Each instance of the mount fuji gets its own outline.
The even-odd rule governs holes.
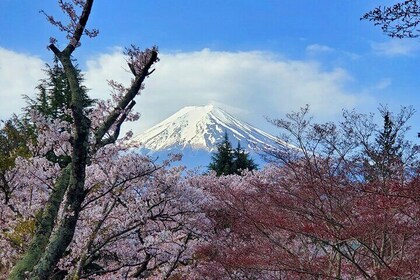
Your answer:
[[[225,133],[234,148],[238,143],[247,151],[257,164],[261,165],[263,162],[258,153],[269,147],[274,147],[282,143],[279,139],[234,117],[225,111],[212,105],[204,106],[189,106],[183,108],[165,120],[133,138],[133,143],[140,148],[140,152],[145,153],[153,157],[165,158],[168,153],[180,153],[184,155],[181,163],[189,168],[206,168],[211,160],[211,154],[217,151],[217,144],[223,140]]]

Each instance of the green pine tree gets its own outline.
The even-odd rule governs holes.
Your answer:
[[[217,145],[217,151],[212,157],[212,161],[209,166],[209,169],[215,171],[217,175],[216,176],[233,174],[233,152],[231,144],[228,139],[228,136],[226,132],[225,133],[224,138],[222,142]]]
[[[238,143],[237,147],[233,152],[233,167],[234,173],[240,175],[243,170],[253,170],[257,169],[257,164],[250,158],[248,153],[246,153],[244,149],[240,146],[240,142],[238,140]]]
[[[378,150],[376,153],[376,160],[377,166],[383,178],[389,177],[392,172],[391,168],[401,161],[402,152],[401,151],[401,146],[398,142],[398,131],[391,119],[389,111],[383,113],[384,123],[383,131],[380,132],[376,139],[376,142],[378,146]]]
[[[384,124],[383,131],[380,132],[376,139],[376,142],[379,148],[379,153],[382,159],[387,162],[392,159],[401,157],[401,145],[397,143],[397,130],[394,125],[391,119],[389,111],[386,111],[383,116],[384,120]]]
[[[366,152],[370,158],[366,160],[367,171],[368,169],[367,179],[371,181],[379,179],[384,181],[392,175],[394,167],[400,164],[402,155],[401,146],[398,140],[398,127],[393,123],[390,112],[387,110],[381,111],[384,123],[383,128],[377,135],[375,140],[376,146]]]
[[[55,56],[52,66],[47,63],[45,71],[47,75],[47,78],[41,80],[39,85],[37,87],[38,92],[34,100],[26,96],[28,104],[26,111],[35,110],[47,117],[53,119],[59,119],[72,123],[72,118],[68,111],[71,101],[71,93],[70,86],[63,68],[59,63]],[[87,93],[87,87],[82,86],[84,102],[85,107],[89,107],[93,104],[94,100],[88,98]],[[77,69],[79,84],[82,84],[84,79],[80,69]]]
[[[29,96],[25,96],[28,104],[25,109],[28,115],[30,111],[34,110],[40,113],[49,119],[58,119],[72,123],[73,119],[69,112],[71,101],[71,92],[70,85],[67,79],[67,77],[63,68],[59,63],[58,59],[55,56],[52,66],[47,63],[45,71],[47,75],[47,78],[41,80],[40,84],[37,86],[38,92],[33,100]],[[65,167],[70,161],[70,156],[56,156],[53,151],[49,151],[46,156],[51,162],[58,163],[61,167]],[[81,86],[83,93],[83,97],[84,107],[87,108],[93,105],[94,101],[87,96],[87,87]],[[80,69],[78,69],[76,64],[76,68],[78,75],[79,84],[82,84],[84,79]]]
[[[222,142],[217,145],[217,151],[212,157],[212,161],[209,165],[209,170],[212,170],[216,172],[217,176],[226,175],[236,174],[240,175],[243,170],[253,170],[257,168],[257,166],[251,158],[249,158],[249,154],[244,151],[239,142],[237,148],[233,150],[231,143],[229,142],[227,133],[225,132],[224,138]]]

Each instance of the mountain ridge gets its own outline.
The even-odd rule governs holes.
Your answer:
[[[234,117],[225,111],[211,104],[203,106],[188,106],[181,109],[166,119],[149,129],[133,138],[133,142],[150,151],[158,151],[191,148],[204,150],[208,152],[215,152],[217,149],[217,144],[222,141],[225,133],[227,133],[229,139],[234,147],[238,141],[243,148],[249,151],[257,149],[261,150],[265,147],[275,145],[279,142],[277,138],[253,126]]]

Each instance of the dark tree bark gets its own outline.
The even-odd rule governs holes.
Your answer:
[[[61,176],[57,181],[46,205],[34,236],[26,253],[20,261],[15,266],[9,275],[9,279],[24,279],[26,273],[31,271],[40,259],[47,245],[55,224],[56,217],[57,217],[62,200],[69,184],[70,176],[70,166],[63,170]]]
[[[149,55],[145,55],[140,68],[133,72],[135,78],[126,94],[104,122],[94,133],[96,142],[93,148],[89,147],[90,121],[85,112],[84,92],[77,75],[77,69],[71,59],[72,54],[79,44],[92,8],[94,0],[86,0],[76,28],[71,33],[71,37],[67,46],[61,52],[53,43],[49,47],[58,58],[62,65],[69,83],[71,92],[71,107],[74,129],[72,140],[73,151],[71,161],[68,167],[64,169],[46,206],[38,228],[29,248],[22,258],[16,265],[9,276],[10,279],[24,279],[29,275],[30,279],[48,279],[52,274],[58,262],[62,258],[65,251],[73,238],[81,207],[86,195],[85,186],[86,167],[89,160],[89,154],[95,151],[102,146],[115,142],[118,137],[120,127],[124,121],[127,113],[135,104],[134,99],[141,88],[144,79],[152,73],[151,68],[158,59],[155,49],[149,50]],[[64,201],[64,217],[57,221],[58,210]],[[114,124],[117,128],[112,137],[104,138]]]

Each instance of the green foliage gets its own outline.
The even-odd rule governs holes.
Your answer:
[[[249,170],[253,170],[257,169],[257,164],[250,158],[248,153],[246,153],[244,149],[240,146],[240,142],[239,141],[237,147],[233,152],[233,159],[234,157],[233,165],[233,169],[236,174],[240,175],[241,171],[244,170],[248,169]]]
[[[27,116],[19,117],[15,115],[10,119],[1,123],[0,132],[0,176],[14,166],[15,159],[20,156],[25,157],[31,156],[28,146],[30,142],[35,142],[36,138],[36,129],[28,120],[30,111],[35,110],[50,119],[59,119],[72,123],[72,118],[69,112],[71,101],[71,90],[66,76],[63,67],[59,65],[58,60],[55,58],[52,66],[47,64],[45,71],[47,75],[47,79],[42,79],[40,84],[37,86],[38,92],[34,100],[26,96],[28,105],[25,109]],[[57,157],[52,151],[46,156],[50,161],[59,163],[63,167],[68,164],[69,158]],[[92,105],[94,101],[88,98],[86,88],[82,86],[84,107],[88,107]],[[77,69],[79,84],[84,80],[80,70]],[[5,189],[6,187],[0,184],[0,188]]]
[[[403,110],[399,115],[393,116],[386,107],[379,109],[383,119],[383,125],[382,129],[378,131],[373,145],[369,147],[365,147],[366,158],[365,161],[365,167],[367,171],[366,178],[370,181],[374,181],[379,180],[384,181],[390,178],[403,163],[403,152],[405,144],[403,138],[404,132],[408,129],[403,126],[413,112],[409,110]]]
[[[229,141],[227,133],[225,133],[223,141],[217,145],[217,153],[213,154],[212,161],[209,165],[209,170],[212,170],[216,172],[217,176],[226,175],[236,174],[240,175],[243,169],[253,170],[257,168],[257,166],[252,159],[250,159],[248,154],[241,147],[239,141],[237,148],[233,149],[231,144]]]
[[[40,217],[31,222],[19,223],[14,231],[7,236],[13,244],[17,246],[26,245],[22,250],[27,252],[21,260],[14,268],[11,274],[9,275],[10,279],[22,279],[22,275],[27,271],[34,267],[44,252],[54,226],[59,207],[68,185],[68,175],[67,170],[60,180],[57,181],[55,189],[42,213],[38,213]],[[53,120],[58,119],[69,123],[73,123],[73,118],[71,114],[72,93],[69,82],[63,68],[59,63],[55,58],[52,66],[47,64],[45,70],[47,77],[41,81],[37,88],[38,92],[33,100],[26,96],[28,105],[25,109],[28,120],[32,110],[40,113],[49,120]],[[7,150],[10,156],[0,163],[8,168],[13,167],[16,156],[22,156],[22,151],[29,153],[27,146],[29,142],[27,135],[22,133],[26,129],[30,129],[31,137],[35,142],[37,128],[27,122],[16,117],[13,121],[14,126],[4,126],[7,132],[0,134],[0,141],[11,144],[15,149],[8,148]],[[57,163],[64,168],[71,160],[70,156],[56,156],[53,151],[47,153],[46,158],[52,162]],[[82,104],[84,108],[90,107],[94,101],[88,98],[86,88],[81,85],[82,97]],[[81,84],[83,80],[80,70],[76,68],[78,82]],[[12,190],[7,185],[4,189],[6,194],[6,202]],[[39,226],[33,221],[39,220]],[[7,136],[1,137],[4,134]],[[31,243],[28,242],[32,239]]]
[[[36,226],[35,219],[25,219],[21,218],[16,222],[16,226],[9,232],[3,232],[2,238],[4,238],[19,252],[24,252],[27,248],[30,240],[33,236],[35,231]],[[7,272],[7,267],[1,266],[0,264],[0,278],[5,269]],[[15,261],[14,259],[9,261]],[[1,250],[0,253],[1,255]]]
[[[55,183],[54,189],[45,205],[45,208],[40,213],[36,213],[35,219],[36,223],[35,230],[31,241],[28,246],[28,248],[22,258],[13,268],[8,279],[15,280],[23,279],[25,272],[32,270],[34,266],[38,263],[47,246],[56,221],[55,221],[63,198],[69,184],[71,167],[68,167],[63,170],[62,174]]]
[[[383,114],[384,123],[383,130],[378,135],[376,139],[377,144],[379,149],[378,154],[383,161],[388,162],[393,159],[397,158],[401,158],[402,153],[400,152],[401,146],[397,141],[398,131],[395,127],[394,123],[391,119],[390,112],[386,110]]]
[[[209,166],[209,169],[215,171],[218,176],[232,174],[233,172],[233,158],[232,147],[228,139],[228,137],[227,133],[225,133],[223,141],[217,145],[217,153],[215,153],[212,157],[212,161]]]
[[[20,119],[15,115],[8,120],[1,122],[0,131],[0,186],[1,198],[5,204],[9,204],[10,197],[13,190],[9,185],[6,179],[6,172],[12,169],[15,165],[15,161],[17,157],[30,157],[31,155],[28,145],[31,141],[35,141],[35,135],[33,126],[30,125],[26,119]]]
[[[46,69],[44,70],[47,75],[47,79],[42,79],[40,84],[37,87],[38,92],[34,100],[26,96],[28,103],[27,112],[34,110],[51,119],[58,119],[72,123],[72,117],[69,113],[72,95],[69,82],[63,68],[59,63],[55,56],[52,66],[46,63]],[[82,98],[85,107],[90,107],[94,101],[87,96],[87,87],[81,86],[83,94]],[[80,69],[79,70],[76,65],[77,77],[79,84],[82,84],[84,79]]]
[[[70,112],[72,96],[70,85],[63,67],[59,64],[58,59],[55,57],[53,61],[53,65],[46,64],[46,69],[44,70],[47,75],[47,78],[41,80],[40,84],[37,86],[38,92],[34,100],[26,96],[28,105],[25,109],[28,115],[32,110],[40,113],[47,118],[52,120],[57,119],[71,123],[73,123],[73,119]],[[51,150],[46,156],[49,161],[57,163],[62,167],[65,167],[70,161],[70,157],[66,156],[56,156]],[[94,101],[87,96],[87,88],[81,85],[82,95],[82,103],[85,108],[92,106]],[[81,71],[76,64],[77,77],[79,84],[82,84],[83,78]]]
[[[19,156],[26,157],[30,157],[30,152],[27,144],[29,140],[34,140],[34,133],[33,129],[26,120],[19,119],[15,114],[8,120],[1,122],[0,135],[0,170],[3,171],[13,167],[15,159]]]
[[[21,219],[17,221],[17,223],[15,227],[12,232],[7,232],[4,234],[5,238],[9,240],[13,246],[17,248],[18,250],[23,252],[28,246],[29,241],[31,240],[35,232],[36,224],[35,219],[33,218],[29,219],[25,219],[21,218]]]

